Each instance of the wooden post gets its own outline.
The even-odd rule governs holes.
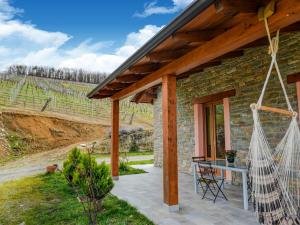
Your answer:
[[[112,140],[111,147],[111,168],[112,176],[114,180],[118,180],[119,176],[119,169],[118,171],[119,163],[119,100],[113,100],[112,103],[112,123],[111,142]]]
[[[164,198],[164,203],[168,206],[170,211],[179,211],[178,198],[178,179],[177,156],[177,134],[176,103],[176,77],[170,75],[166,75],[162,77],[162,100],[163,122],[163,176]]]

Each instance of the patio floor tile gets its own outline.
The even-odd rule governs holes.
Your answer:
[[[211,201],[205,199],[201,200],[201,190],[199,194],[194,193],[192,178],[191,175],[179,173],[179,194],[180,212],[176,213],[170,213],[167,207],[163,204],[162,181],[162,169],[147,165],[139,166],[150,173],[144,174],[123,176],[116,182],[112,193],[122,199],[127,201],[150,219],[156,224],[161,225],[246,225],[257,225],[256,219],[253,211],[247,211],[243,210],[242,195],[242,188],[230,185],[225,185],[225,193],[230,201],[222,199],[218,199],[215,204]]]

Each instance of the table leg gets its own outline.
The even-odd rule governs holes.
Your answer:
[[[197,167],[194,163],[193,165],[193,175],[194,189],[195,193],[198,193],[197,176]]]
[[[243,188],[243,199],[244,209],[247,210],[248,210],[248,191],[247,176],[247,172],[242,172],[242,176]]]

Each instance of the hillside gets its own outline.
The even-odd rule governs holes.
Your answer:
[[[2,129],[4,129],[6,133],[6,137],[7,143],[12,147],[8,149],[4,146],[0,146],[0,156],[4,158],[26,154],[30,154],[54,149],[83,141],[92,141],[101,139],[106,132],[109,126],[93,122],[89,122],[85,120],[75,119],[68,117],[57,117],[34,112],[2,111],[0,119],[0,124],[2,124]]]
[[[111,105],[110,100],[91,100],[86,97],[87,93],[91,91],[96,85],[94,84],[70,81],[33,76],[21,75],[3,74],[0,77],[0,107],[5,108],[11,108],[28,109],[38,111],[43,111],[59,113],[69,115],[74,115],[85,118],[93,118],[105,121],[110,121]],[[140,125],[152,126],[152,106],[148,105],[138,105],[131,103],[129,99],[126,99],[120,102],[121,121],[124,123],[136,123]]]

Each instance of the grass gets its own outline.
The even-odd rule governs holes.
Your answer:
[[[148,159],[150,160],[143,160],[135,161],[131,161],[126,164],[130,165],[138,165],[153,164],[154,162],[154,160],[152,159]]]
[[[142,169],[134,168],[130,166],[128,162],[124,163],[125,162],[121,162],[119,166],[119,172],[120,176],[125,175],[130,175],[137,174],[148,173]]]
[[[142,156],[153,155],[153,151],[145,151],[141,152],[120,152],[119,156],[121,157],[128,156]],[[95,157],[98,158],[108,158],[110,157],[110,153],[96,153],[92,155]]]
[[[87,220],[83,212],[81,204],[77,200],[75,194],[61,174],[55,174],[53,175],[42,175],[31,177],[16,181],[8,182],[0,186],[0,224],[7,225],[18,225],[24,221],[27,225],[82,225],[87,225]],[[118,199],[117,197],[110,195],[105,198],[103,205],[104,211],[98,215],[98,224],[105,225],[152,225],[153,223],[126,202]]]

